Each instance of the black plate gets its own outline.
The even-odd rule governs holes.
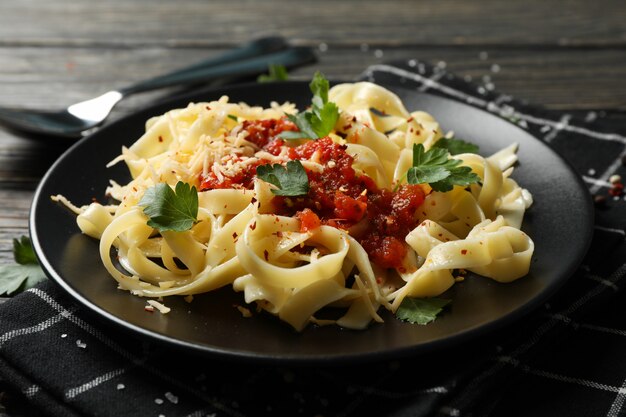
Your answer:
[[[478,144],[484,156],[515,142],[520,143],[519,162],[513,177],[532,193],[535,201],[525,218],[523,229],[532,237],[536,246],[529,275],[511,284],[500,284],[486,278],[474,276],[454,286],[445,296],[453,299],[450,310],[428,326],[410,325],[384,312],[385,324],[372,324],[366,331],[353,331],[332,327],[310,326],[299,334],[273,316],[263,314],[244,319],[233,304],[243,304],[242,296],[228,288],[196,297],[190,305],[180,297],[170,297],[164,301],[173,311],[165,315],[144,312],[145,300],[116,289],[117,283],[108,275],[99,258],[97,241],[81,234],[76,225],[74,216],[50,200],[51,195],[62,194],[78,205],[89,203],[94,197],[102,199],[110,178],[124,184],[129,178],[122,163],[108,170],[104,165],[120,153],[122,145],[130,145],[143,133],[145,120],[192,101],[213,100],[226,93],[232,100],[267,106],[270,101],[292,101],[302,108],[311,100],[307,82],[245,85],[183,96],[144,110],[105,127],[73,146],[52,167],[43,179],[35,195],[30,218],[30,230],[35,250],[46,273],[75,298],[104,318],[140,335],[203,353],[260,360],[285,360],[300,362],[368,359],[422,353],[438,347],[448,346],[510,323],[540,305],[572,274],[587,250],[592,231],[592,206],[588,192],[580,179],[566,163],[546,145],[514,125],[480,110],[451,100],[412,91],[393,88],[401,97],[409,110],[421,109],[432,113],[445,130],[453,130],[457,136]]]

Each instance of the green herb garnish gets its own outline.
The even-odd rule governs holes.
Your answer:
[[[34,253],[30,239],[26,236],[23,236],[19,239],[13,239],[13,253],[16,264],[0,266],[0,295],[8,295],[34,287],[38,283],[46,278],[44,273],[40,266]]]
[[[234,115],[230,114],[229,114],[226,116],[230,119],[235,120],[233,121],[238,122],[238,117]]]
[[[460,139],[452,138],[440,138],[433,146],[433,148],[440,148],[447,149],[451,155],[455,155],[465,153],[478,153],[479,149],[477,145],[470,143]]]
[[[443,309],[447,305],[451,302],[451,300],[438,298],[413,298],[405,297],[402,301],[395,314],[397,318],[415,324],[425,325],[435,320],[437,316]]]
[[[161,231],[182,231],[189,230],[196,221],[198,210],[198,196],[196,188],[186,183],[179,181],[175,187],[175,191],[167,184],[161,183],[147,189],[144,195],[138,205],[144,207],[143,211],[149,218],[148,225]]]
[[[299,196],[306,195],[309,190],[309,186],[308,177],[300,161],[295,160],[287,162],[286,167],[278,164],[273,165],[269,164],[258,166],[256,169],[257,177],[278,187],[271,190],[274,194],[282,196]]]
[[[472,172],[470,167],[464,166],[459,166],[463,161],[449,158],[450,154],[448,149],[434,147],[427,152],[422,144],[414,144],[413,149],[413,166],[407,171],[407,182],[410,184],[419,184],[428,183],[434,190],[443,192],[452,190],[454,185],[466,186],[473,183],[479,182],[480,178],[476,174]]]
[[[329,82],[320,72],[316,72],[309,86],[313,95],[311,109],[294,115],[287,115],[288,119],[299,127],[299,132],[289,131],[282,132],[278,137],[285,139],[318,139],[327,136],[335,126],[339,116],[339,110],[335,103],[328,101]]]
[[[262,83],[282,81],[288,80],[288,73],[286,68],[284,65],[270,64],[268,68],[268,74],[263,74],[258,76],[257,82]]]

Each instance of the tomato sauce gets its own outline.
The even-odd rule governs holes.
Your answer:
[[[405,184],[394,190],[378,188],[372,178],[364,174],[358,175],[352,167],[354,158],[346,152],[346,146],[335,143],[329,137],[308,141],[298,146],[293,146],[276,136],[285,130],[298,130],[290,121],[280,120],[245,121],[242,128],[249,132],[247,140],[254,143],[262,149],[275,155],[285,151],[289,159],[310,160],[325,165],[322,172],[307,170],[310,190],[306,196],[291,197],[275,196],[273,200],[277,214],[297,217],[301,223],[301,231],[307,231],[323,225],[328,225],[346,230],[364,247],[372,262],[383,268],[400,268],[408,250],[404,238],[417,224],[414,213],[424,200],[425,196],[422,188],[418,185]],[[268,161],[259,161],[233,177],[224,177],[221,181],[212,173],[201,179],[201,189],[230,188],[234,186],[252,188],[256,167]]]

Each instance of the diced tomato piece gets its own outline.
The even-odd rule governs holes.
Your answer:
[[[366,212],[367,207],[367,203],[365,202],[366,198],[356,199],[348,196],[340,191],[335,192],[334,206],[335,204],[334,213],[336,218],[350,220],[355,223],[362,219]]]
[[[305,209],[296,213],[295,217],[300,220],[300,231],[302,233],[317,229],[321,226],[321,222],[318,216],[309,208],[305,208]]]

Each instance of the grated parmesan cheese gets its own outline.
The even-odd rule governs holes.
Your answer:
[[[160,313],[165,314],[169,313],[171,310],[171,309],[162,304],[157,301],[153,300],[148,300],[147,303],[151,306],[159,310]]]

